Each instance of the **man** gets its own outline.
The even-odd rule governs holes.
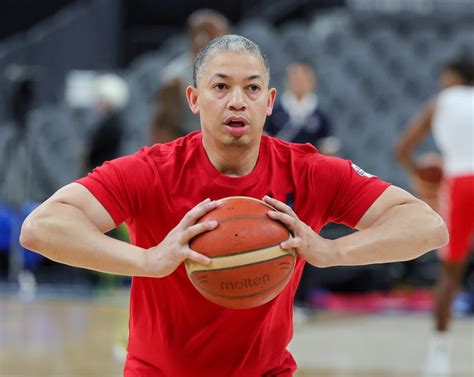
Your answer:
[[[227,35],[213,40],[198,53],[194,67],[194,86],[187,86],[186,93],[191,111],[200,116],[202,131],[190,134],[171,143],[144,148],[136,154],[106,163],[88,176],[60,190],[38,208],[24,223],[21,236],[22,244],[60,262],[102,271],[133,276],[131,293],[130,332],[125,376],[221,377],[226,376],[291,376],[296,369],[295,361],[286,348],[292,336],[292,301],[305,260],[319,267],[375,263],[409,259],[448,242],[446,228],[439,216],[423,203],[404,191],[368,175],[348,161],[319,155],[312,146],[287,143],[262,135],[265,117],[271,113],[277,90],[269,86],[268,62],[257,45],[241,36]],[[280,295],[265,305],[245,310],[226,309],[207,301],[191,286],[182,262],[187,258],[203,264],[211,262],[207,257],[190,249],[189,241],[198,234],[215,229],[219,225],[213,221],[196,224],[197,219],[217,206],[215,199],[233,195],[245,195],[263,199],[279,211],[269,211],[269,216],[287,225],[294,237],[280,244],[284,248],[295,248],[299,256],[294,276]],[[327,221],[343,222],[362,231],[334,241],[324,239],[317,234]],[[124,221],[130,229],[132,245],[111,239],[102,234]],[[294,196],[294,211],[283,202],[287,196]]]
[[[474,232],[474,217],[472,209],[474,205],[474,81],[474,63],[467,58],[459,58],[450,62],[443,68],[440,76],[441,92],[425,106],[410,124],[401,138],[396,150],[398,158],[403,167],[414,176],[413,180],[417,185],[416,189],[421,193],[432,191],[430,182],[423,182],[422,170],[412,156],[412,152],[428,135],[431,130],[443,157],[443,169],[445,180],[441,194],[443,201],[438,205],[448,225],[451,238],[450,244],[440,252],[442,267],[437,287],[434,307],[435,333],[432,340],[425,367],[425,375],[446,375],[450,371],[447,333],[449,324],[452,302],[460,284],[465,267],[470,247],[470,241]]]

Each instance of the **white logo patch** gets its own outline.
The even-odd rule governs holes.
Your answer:
[[[366,172],[361,168],[353,163],[352,164],[352,168],[360,175],[369,178],[375,177],[375,176]]]

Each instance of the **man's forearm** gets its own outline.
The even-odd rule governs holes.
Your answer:
[[[386,212],[378,221],[368,228],[333,241],[337,255],[333,265],[360,265],[400,261],[413,259],[427,252],[445,245],[449,238],[447,230],[443,220],[423,202],[399,205]]]
[[[39,253],[52,260],[74,266],[121,275],[139,275],[141,256],[145,250],[143,249],[115,239],[101,233],[81,210],[71,205],[57,202],[51,202],[30,215],[24,223],[21,232],[20,241],[23,246]]]

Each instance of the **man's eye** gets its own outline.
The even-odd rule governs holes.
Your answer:
[[[227,85],[226,87],[226,84],[220,83],[219,84],[215,84],[217,85],[213,86],[219,90],[222,90],[226,89]]]
[[[249,88],[251,92],[256,92],[260,90],[260,87],[257,85],[250,85]]]

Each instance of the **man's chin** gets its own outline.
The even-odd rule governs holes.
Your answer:
[[[224,143],[225,145],[229,146],[242,147],[247,146],[250,144],[250,140],[248,136],[246,135],[239,137],[235,137],[229,136],[225,138]]]

